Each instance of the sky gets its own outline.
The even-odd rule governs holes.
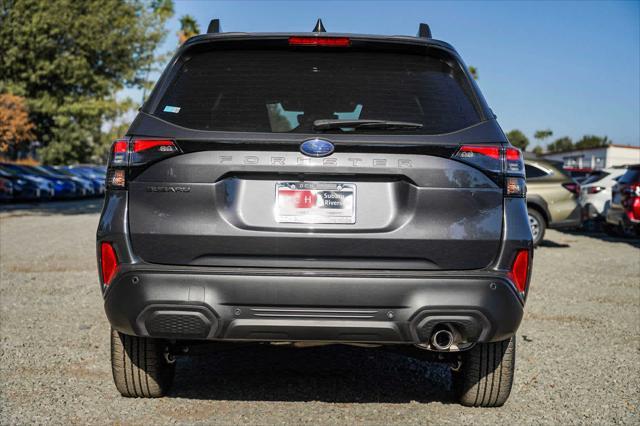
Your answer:
[[[223,31],[264,32],[311,31],[317,18],[321,17],[328,32],[339,32],[396,35],[415,35],[420,22],[429,23],[434,38],[446,41],[454,46],[468,65],[477,67],[479,76],[478,84],[505,132],[516,128],[522,130],[535,146],[534,131],[541,129],[552,129],[554,138],[568,136],[576,140],[586,134],[607,136],[617,144],[640,145],[640,1],[446,1],[216,1],[197,1],[175,0],[175,16],[168,24],[168,35],[161,50],[175,50],[180,17],[188,13],[196,19],[202,31],[206,31],[210,18],[220,18]],[[140,92],[127,91],[137,102],[141,96]]]

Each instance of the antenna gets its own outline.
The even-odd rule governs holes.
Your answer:
[[[320,20],[320,17],[317,21],[315,26],[312,32],[326,32],[325,26],[324,28],[321,18]]]
[[[429,25],[425,23],[420,23],[419,26],[419,30],[417,36],[417,37],[424,38],[432,38],[432,34]]]
[[[221,31],[220,20],[218,19],[212,19],[209,24],[207,31],[207,33],[211,34],[212,33],[220,33]]]

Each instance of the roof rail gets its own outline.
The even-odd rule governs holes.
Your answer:
[[[429,25],[425,23],[420,23],[419,26],[419,30],[417,36],[417,37],[424,38],[432,38],[432,34]]]
[[[218,19],[212,19],[209,24],[207,31],[208,34],[215,33],[220,33],[221,31],[220,20]]]
[[[326,32],[326,30],[323,24],[321,19],[319,18],[317,21],[315,26],[312,32]]]

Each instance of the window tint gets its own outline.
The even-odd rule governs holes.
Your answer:
[[[183,64],[163,95],[154,114],[165,120],[185,127],[204,130],[259,132],[312,132],[313,121],[320,119],[375,119],[417,122],[423,124],[422,129],[397,131],[392,133],[437,134],[459,130],[477,123],[480,119],[473,100],[473,94],[458,64],[436,57],[415,54],[367,51],[226,50],[222,51],[208,51],[195,54]],[[338,128],[327,132],[343,132]]]
[[[532,165],[526,164],[525,165],[525,170],[526,178],[528,179],[537,178],[545,176],[549,175],[548,174],[547,172],[539,168]]]

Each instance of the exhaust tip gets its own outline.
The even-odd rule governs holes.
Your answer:
[[[441,328],[434,332],[431,338],[431,344],[436,350],[443,351],[449,350],[454,342],[454,336],[452,332],[447,328]]]

